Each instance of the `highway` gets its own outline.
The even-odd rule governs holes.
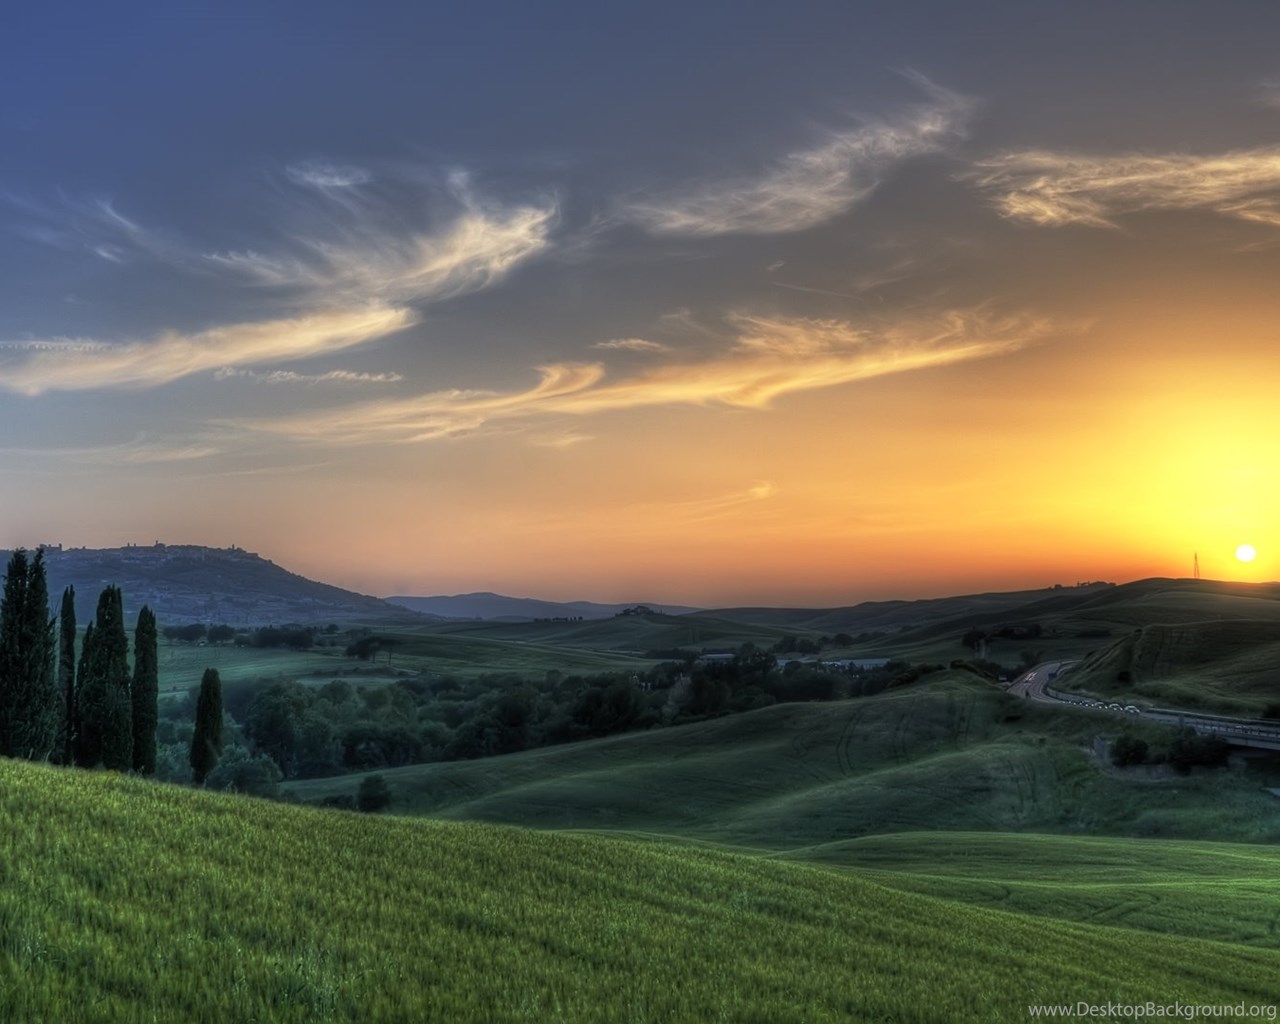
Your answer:
[[[1189,728],[1200,734],[1217,735],[1235,745],[1280,750],[1280,724],[1270,720],[1217,716],[1194,710],[1158,707],[1139,707],[1137,712],[1124,710],[1117,702],[1103,702],[1078,694],[1058,690],[1053,686],[1060,674],[1070,669],[1074,661],[1043,662],[1016,678],[1008,688],[1010,693],[1043,703],[1073,706],[1096,714],[1127,718],[1131,717]]]

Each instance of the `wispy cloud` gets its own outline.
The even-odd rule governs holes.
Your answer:
[[[0,345],[0,388],[31,395],[53,390],[156,386],[202,371],[226,370],[332,353],[381,338],[418,321],[417,307],[490,287],[526,260],[547,249],[556,214],[555,201],[520,205],[481,201],[471,190],[464,175],[452,175],[444,192],[447,212],[426,225],[412,226],[391,206],[354,188],[367,179],[361,169],[315,163],[289,169],[291,181],[318,190],[353,190],[353,195],[310,211],[309,233],[283,234],[279,251],[239,250],[207,254],[141,225],[108,202],[68,203],[65,210],[53,211],[6,196],[29,214],[65,220],[60,229],[42,228],[60,243],[77,238],[105,260],[123,263],[144,254],[170,266],[207,275],[221,271],[238,280],[279,289],[282,316],[253,323],[231,323],[193,332],[164,331],[144,340],[40,339]],[[381,382],[400,378],[340,371],[318,375],[281,371],[261,377],[269,383]]]
[[[1005,154],[980,161],[964,176],[991,194],[996,209],[1008,219],[1044,226],[1079,224],[1114,228],[1116,216],[1144,210],[1211,210],[1230,217],[1272,225],[1280,224],[1280,145],[1205,156],[1188,154],[1093,156],[1040,150]]]
[[[908,159],[940,150],[961,137],[973,103],[917,75],[909,76],[926,92],[928,99],[895,118],[865,122],[853,128],[829,132],[825,142],[788,154],[773,166],[755,175],[702,184],[681,192],[626,206],[621,216],[658,235],[714,236],[728,234],[771,234],[793,232],[811,228],[844,213],[869,195],[894,166]]]
[[[593,343],[592,348],[604,350],[620,350],[655,353],[669,351],[670,347],[662,343],[639,338],[619,338]]]
[[[311,385],[331,383],[348,384],[383,383],[394,383],[404,379],[402,374],[392,372],[370,373],[341,370],[328,371],[323,373],[309,374],[287,370],[259,371],[228,366],[220,368],[215,374],[215,380],[244,379],[271,385],[282,384],[298,384]]]
[[[346,189],[370,183],[373,179],[372,173],[362,168],[351,165],[342,165],[320,160],[315,160],[289,165],[286,169],[287,176],[297,184],[321,190]]]
[[[344,441],[349,443],[426,441],[467,433],[495,423],[549,415],[581,416],[637,407],[685,404],[763,409],[783,395],[895,373],[929,368],[1010,352],[1047,335],[1053,326],[1047,320],[1022,315],[998,316],[982,310],[969,310],[878,324],[854,325],[843,321],[732,316],[733,340],[716,355],[699,361],[675,360],[632,377],[610,382],[603,364],[556,364],[540,368],[538,383],[526,391],[508,392],[452,390],[353,405],[341,409],[241,422],[238,426],[304,440]]]
[[[97,466],[127,464],[131,465],[184,462],[208,458],[222,453],[224,449],[220,446],[202,441],[172,442],[158,442],[139,435],[129,441],[102,445],[33,447],[25,446],[0,446],[0,454],[32,458],[44,461],[51,459],[65,459]]]
[[[388,229],[379,216],[333,223],[317,235],[297,237],[284,252],[264,253],[251,249],[205,254],[208,264],[233,272],[258,285],[295,290],[305,296],[366,300],[374,298],[390,302],[439,301],[488,287],[509,273],[516,265],[547,249],[556,214],[555,203],[507,207],[483,205],[469,198],[460,215],[436,231],[398,232]]]
[[[332,353],[368,342],[409,326],[414,320],[408,309],[371,304],[361,309],[324,312],[293,319],[228,325],[190,334],[166,332],[143,341],[108,343],[53,339],[11,343],[0,346],[0,388],[28,395],[52,391],[72,391],[116,387],[147,387],[166,383],[197,373],[243,364],[268,363]]]

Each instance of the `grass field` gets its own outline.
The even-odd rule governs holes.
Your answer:
[[[402,640],[389,659],[381,653],[372,664],[344,655],[344,645],[319,647],[306,651],[213,645],[162,643],[159,649],[161,693],[186,693],[189,688],[198,685],[205,668],[217,668],[224,683],[258,679],[268,683],[283,679],[320,683],[374,668],[389,680],[401,673],[425,673],[470,678],[491,673],[511,673],[532,678],[542,678],[548,670],[584,674],[646,670],[656,662],[613,652],[588,650],[548,644],[434,634],[429,627],[405,627],[389,625],[374,632]]]
[[[385,771],[397,812],[555,828],[610,828],[676,835],[753,848],[784,850],[893,831],[948,830],[1037,831],[1268,841],[1280,840],[1280,803],[1261,789],[1269,778],[1242,771],[1223,771],[1152,781],[1106,768],[1086,749],[1096,732],[1117,727],[1087,712],[1023,702],[965,673],[940,673],[910,687],[843,702],[781,705],[704,722],[480,760],[419,765]],[[359,775],[290,783],[289,790],[306,800],[355,792]],[[1161,727],[1125,722],[1125,728],[1162,735]]]
[[[893,887],[1023,913],[1280,949],[1280,853],[1274,847],[1246,844],[987,833],[901,833],[857,839],[793,852],[789,857],[852,868],[858,875]]]
[[[686,846],[475,825],[373,818],[194,792],[136,780],[4,761],[0,765],[0,1018],[15,1021],[141,1022],[159,1020],[322,1021],[901,1021],[906,1022],[1023,1021],[1028,1003],[1121,1002],[1280,1003],[1280,953],[1269,949],[1008,913],[878,884],[869,876]]]

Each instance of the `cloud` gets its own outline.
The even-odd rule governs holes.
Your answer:
[[[868,196],[895,165],[905,160],[938,151],[962,135],[972,102],[917,75],[910,76],[927,93],[929,102],[915,106],[896,119],[867,122],[852,129],[831,132],[822,144],[788,154],[772,167],[756,175],[700,185],[688,191],[628,205],[621,215],[653,234],[707,237],[728,234],[773,234],[799,231],[814,227],[844,213]]]
[[[372,182],[373,178],[371,173],[365,169],[349,165],[340,165],[322,161],[308,161],[291,165],[286,168],[286,175],[296,184],[320,190],[347,189]]]
[[[806,390],[829,387],[893,373],[930,368],[1013,351],[1046,335],[1054,327],[1047,320],[1021,315],[998,317],[980,309],[862,326],[834,320],[788,319],[741,315],[730,318],[735,338],[717,354],[699,361],[674,360],[635,376],[609,382],[603,364],[557,364],[539,368],[539,383],[524,391],[508,392],[447,390],[411,397],[361,403],[340,409],[240,422],[237,426],[298,439],[354,443],[427,441],[464,434],[500,422],[550,416],[584,416],[616,410],[667,405],[697,405],[763,409],[782,396]]]
[[[111,387],[147,387],[167,383],[195,373],[248,363],[268,363],[332,353],[369,342],[413,324],[412,314],[404,308],[370,305],[360,309],[322,312],[299,318],[222,326],[191,334],[165,332],[144,341],[112,343],[54,339],[12,343],[0,346],[0,388],[34,396],[49,391],[75,391]]]
[[[309,385],[328,383],[394,383],[404,379],[402,374],[392,372],[380,373],[368,373],[340,370],[336,370],[315,374],[308,374],[285,370],[277,370],[264,372],[227,366],[220,368],[215,374],[216,380],[239,379],[246,379],[259,383],[272,384],[291,384],[295,383]]]
[[[35,447],[8,446],[0,447],[0,454],[34,458],[42,461],[52,458],[68,459],[98,466],[106,464],[141,464],[182,462],[208,458],[222,453],[224,449],[219,446],[201,441],[181,443],[155,442],[140,435],[127,442],[91,446]]]
[[[494,285],[521,263],[546,249],[557,212],[555,203],[509,205],[481,202],[470,190],[464,175],[453,175],[449,187],[449,213],[425,228],[407,227],[396,209],[357,197],[307,221],[312,233],[290,236],[281,251],[269,253],[250,249],[208,254],[173,242],[161,233],[144,228],[106,201],[68,205],[69,225],[59,237],[93,239],[106,230],[115,241],[92,243],[97,256],[116,263],[144,253],[171,266],[204,274],[219,270],[252,284],[280,289],[288,315],[253,323],[232,323],[190,333],[166,331],[144,340],[111,343],[90,339],[41,339],[0,345],[0,388],[31,395],[53,390],[157,386],[194,373],[322,355],[376,340],[417,322],[413,307],[470,293]],[[336,188],[357,184],[356,169],[306,164],[309,185]],[[337,372],[316,376],[282,371],[265,377],[271,382],[370,382],[395,379]],[[20,203],[28,213],[39,209],[30,203]]]
[[[658,342],[637,338],[621,338],[593,343],[592,348],[606,350],[623,350],[643,352],[660,352],[669,351],[669,346]]]
[[[980,161],[965,177],[990,194],[997,210],[1004,218],[1044,226],[1079,224],[1115,228],[1114,217],[1144,210],[1211,210],[1230,217],[1272,225],[1280,223],[1280,145],[1201,156],[1188,154],[1092,156],[1048,151],[1029,151],[1006,154]]]
[[[208,265],[233,272],[258,285],[295,290],[307,296],[344,297],[350,300],[378,299],[389,302],[439,301],[488,287],[507,275],[515,266],[546,249],[557,212],[554,203],[507,207],[483,206],[469,199],[460,215],[438,231],[396,231],[385,226],[383,217],[370,213],[367,218],[329,224],[327,232],[295,239],[289,251],[271,255],[251,249],[205,254]]]

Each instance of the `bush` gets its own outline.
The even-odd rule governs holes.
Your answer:
[[[1149,749],[1146,741],[1128,734],[1124,734],[1117,738],[1111,746],[1111,759],[1114,765],[1121,767],[1145,763],[1148,757]]]
[[[357,792],[356,801],[357,810],[367,813],[377,813],[389,807],[392,801],[391,791],[384,777],[378,774],[373,774],[365,777],[361,782]]]
[[[236,745],[225,750],[217,764],[209,773],[205,781],[206,789],[225,790],[266,797],[275,797],[278,793],[278,785],[283,775],[272,759],[264,755],[252,755],[243,747]]]
[[[1192,767],[1200,766],[1209,767],[1219,767],[1227,763],[1230,747],[1226,741],[1216,736],[1201,736],[1188,728],[1179,733],[1171,745],[1168,756],[1168,761],[1180,774],[1187,774]]]

